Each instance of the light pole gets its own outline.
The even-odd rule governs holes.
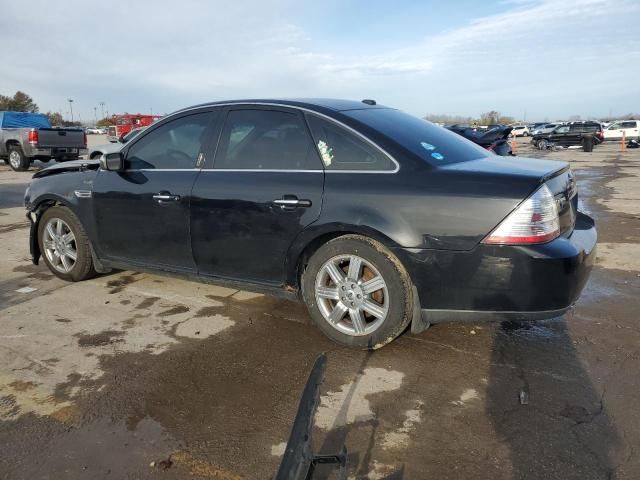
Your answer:
[[[105,118],[104,113],[104,108],[105,102],[103,101],[100,102],[101,112],[101,116],[103,120]]]
[[[97,107],[94,106],[94,116],[95,122],[97,125]]]
[[[73,123],[74,119],[73,116],[73,112],[72,107],[73,99],[69,98],[68,100],[70,107],[71,122]]]

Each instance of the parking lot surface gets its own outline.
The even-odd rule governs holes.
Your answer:
[[[640,150],[619,151],[619,144],[599,145],[591,154],[577,150],[539,152],[520,139],[517,154],[570,161],[578,179],[581,208],[596,219],[599,232],[598,263],[577,306],[562,318],[536,323],[454,323],[437,325],[418,335],[406,334],[378,352],[356,352],[336,346],[311,325],[304,306],[247,292],[135,272],[116,272],[77,284],[65,283],[28,259],[28,224],[20,201],[31,174],[0,165],[0,310],[0,478],[33,479],[90,478],[156,478],[269,479],[276,471],[310,367],[319,352],[328,352],[328,369],[315,422],[316,449],[330,454],[347,444],[351,478],[386,479],[640,479],[640,323]]]

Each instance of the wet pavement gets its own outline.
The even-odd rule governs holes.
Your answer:
[[[520,142],[519,153],[571,161],[578,180],[582,207],[596,218],[599,230],[598,263],[578,305],[563,318],[530,324],[440,324],[416,336],[408,334],[374,353],[350,351],[333,344],[310,324],[305,308],[298,304],[241,291],[134,272],[118,272],[72,285],[53,277],[44,266],[33,266],[28,259],[28,228],[21,206],[0,206],[0,238],[4,249],[0,268],[0,478],[22,479],[149,478],[269,479],[275,474],[308,373],[318,352],[328,352],[328,368],[314,430],[317,449],[330,453],[347,444],[351,479],[640,479],[640,328],[638,324],[640,268],[640,151],[619,152],[617,145],[598,146],[592,154],[579,151],[539,152]],[[0,164],[0,198],[7,198],[29,180],[30,173],[15,173]]]

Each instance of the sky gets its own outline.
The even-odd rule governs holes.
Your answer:
[[[76,120],[91,121],[96,113],[168,113],[187,106],[210,101],[249,98],[316,97],[357,99],[370,98],[421,117],[430,113],[475,116],[492,109],[528,122],[561,119],[573,115],[594,118],[640,111],[640,0],[498,0],[494,1],[284,0],[213,1],[205,0],[144,0],[113,2],[86,0],[0,0],[0,94],[11,95],[18,89],[30,94],[43,111],[58,111],[68,118],[71,97]]]

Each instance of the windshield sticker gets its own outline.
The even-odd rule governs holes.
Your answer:
[[[426,150],[428,151],[432,151],[436,149],[437,148],[433,145],[425,142],[421,142],[421,146]]]
[[[437,160],[443,160],[444,158],[445,157],[441,154],[437,152],[435,152],[431,154],[431,157]]]
[[[327,145],[323,140],[319,140],[317,145],[324,165],[327,167],[331,166],[333,158],[332,148]]]

